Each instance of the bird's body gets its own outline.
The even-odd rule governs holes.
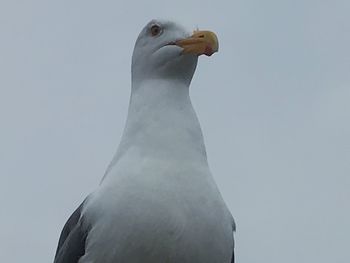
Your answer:
[[[226,263],[233,262],[233,238],[234,222],[219,192],[209,169],[201,129],[189,97],[189,86],[197,61],[196,57],[176,54],[174,65],[166,63],[166,68],[161,66],[161,71],[152,72],[148,78],[138,61],[138,45],[145,46],[140,39],[136,44],[134,54],[132,92],[126,126],[119,148],[98,189],[89,196],[67,223],[60,240],[55,262],[80,263],[100,262],[109,263],[196,263]],[[173,48],[170,54],[166,47],[158,51],[162,57],[172,58]],[[178,77],[171,75],[180,62],[182,67],[179,71],[187,73]],[[85,246],[76,246],[76,242]],[[179,30],[181,36],[185,31]]]

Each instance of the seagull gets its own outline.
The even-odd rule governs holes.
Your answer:
[[[152,20],[143,29],[138,36],[133,52],[131,73],[132,77],[131,94],[126,124],[119,147],[100,184],[94,192],[90,194],[68,219],[60,235],[54,263],[90,263],[95,262],[112,263],[234,263],[234,240],[235,222],[220,193],[209,168],[201,128],[189,96],[189,88],[200,55],[210,56],[218,50],[218,39],[212,31],[189,31],[175,22],[163,20]]]

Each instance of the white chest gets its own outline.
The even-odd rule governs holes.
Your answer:
[[[87,217],[91,219],[91,228],[87,240],[86,254],[79,262],[93,262],[97,259],[103,258],[102,262],[125,262],[129,263],[150,262],[182,262],[221,263],[230,261],[233,243],[231,218],[212,180],[206,175],[199,175],[194,171],[190,174],[175,175],[171,174],[163,175],[167,171],[177,171],[168,167],[158,173],[149,174],[143,177],[130,175],[126,178],[121,177],[114,186],[102,187],[95,193],[87,204],[85,213]],[[179,168],[177,172],[187,172]]]

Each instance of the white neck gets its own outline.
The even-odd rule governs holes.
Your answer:
[[[181,162],[185,161],[207,163],[206,151],[200,126],[189,96],[189,85],[179,81],[160,79],[154,79],[133,83],[132,91],[126,125],[120,145],[116,154],[107,172],[118,163],[118,161],[126,155],[133,158],[138,162],[142,157],[157,159],[170,159]]]

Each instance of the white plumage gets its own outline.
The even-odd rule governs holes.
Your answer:
[[[177,24],[165,21],[153,20],[140,33],[134,49],[132,68],[132,91],[125,130],[118,150],[99,187],[85,201],[79,213],[78,224],[83,234],[84,253],[77,258],[79,263],[97,262],[112,263],[120,262],[135,263],[162,262],[177,263],[230,263],[233,253],[233,238],[234,222],[220,194],[209,170],[201,129],[189,96],[189,86],[197,64],[198,54],[184,53],[183,47],[173,44],[179,40],[188,38],[191,34]],[[150,30],[155,24],[161,31],[155,37]],[[56,254],[56,262],[60,262]]]

